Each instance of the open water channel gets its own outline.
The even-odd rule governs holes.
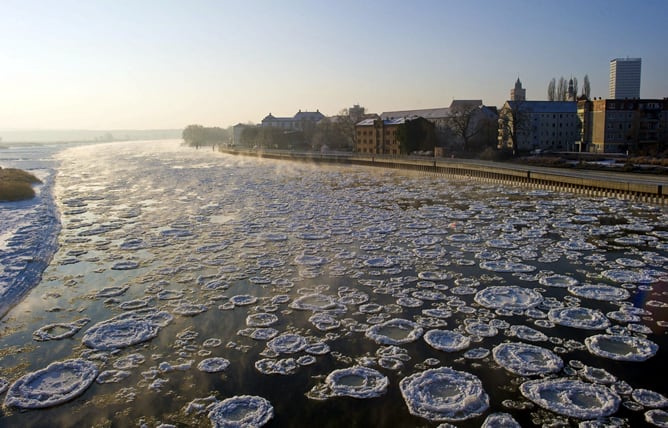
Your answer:
[[[668,343],[668,209],[648,204],[464,181],[388,170],[280,162],[230,156],[181,146],[178,141],[104,144],[69,148],[56,154],[57,168],[53,190],[61,224],[57,250],[39,283],[0,320],[0,426],[233,426],[241,421],[266,427],[349,426],[401,427],[426,426],[578,426],[668,426],[665,372]]]

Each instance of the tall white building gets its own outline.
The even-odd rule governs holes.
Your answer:
[[[627,99],[640,98],[641,66],[641,58],[617,58],[610,61],[609,99]]]

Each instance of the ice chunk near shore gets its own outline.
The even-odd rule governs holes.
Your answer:
[[[29,409],[46,408],[64,403],[82,394],[93,382],[99,373],[96,365],[89,361],[81,359],[72,359],[52,363],[45,368],[25,375],[11,385],[5,398],[5,405]]]
[[[365,335],[379,344],[390,345],[398,345],[413,342],[422,336],[423,330],[417,323],[406,319],[394,318],[382,323],[377,324],[372,326],[367,329]]]
[[[501,366],[512,373],[522,376],[529,376],[552,373],[555,373],[561,370],[563,366],[563,362],[561,358],[548,349],[529,344],[521,343],[503,343],[493,348],[492,352],[494,360]]]
[[[86,331],[82,340],[85,345],[94,349],[107,351],[121,348],[144,342],[156,337],[161,327],[165,326],[173,319],[172,315],[164,311],[159,311],[150,310],[148,311],[137,311],[124,313],[108,320],[97,323]]]
[[[274,409],[270,402],[264,398],[257,396],[242,395],[232,397],[224,400],[212,406],[208,416],[214,428],[261,427],[274,417]]]
[[[658,345],[645,338],[631,336],[619,335],[600,334],[585,338],[585,344],[589,352],[597,356],[611,359],[619,361],[625,361],[642,362],[654,356],[658,350]]]
[[[374,369],[362,366],[355,366],[332,371],[325,379],[325,384],[327,388],[326,397],[333,396],[346,396],[356,398],[369,398],[378,397],[386,393],[389,384],[389,380],[385,375]]]
[[[598,310],[582,307],[565,307],[552,309],[548,313],[548,319],[552,322],[559,325],[583,329],[590,330],[606,329],[610,324],[610,322],[604,314]]]
[[[576,380],[560,378],[556,379],[526,381],[520,385],[520,391],[523,396],[540,406],[546,409],[562,415],[582,419],[593,419],[608,416],[616,412],[621,401],[620,397],[604,385],[591,384]]]
[[[489,406],[489,397],[483,388],[480,379],[470,373],[459,371],[446,367],[431,369],[408,376],[400,381],[401,392],[411,414],[424,418],[430,421],[460,421],[472,418],[483,414]]]
[[[89,318],[82,318],[69,323],[54,323],[43,326],[33,332],[33,339],[37,341],[59,340],[70,337],[77,333],[81,328],[87,324],[90,320]]]
[[[9,386],[9,381],[3,378],[0,378],[0,394],[4,393],[7,389]]]

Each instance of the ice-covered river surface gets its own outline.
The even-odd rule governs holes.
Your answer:
[[[668,425],[665,378],[668,316],[668,210],[640,203],[464,181],[385,170],[267,161],[181,147],[178,142],[108,144],[71,148],[60,153],[55,195],[62,222],[58,250],[39,283],[0,323],[0,426],[238,426],[421,426],[499,426],[557,424],[589,426],[635,426],[648,423]]]

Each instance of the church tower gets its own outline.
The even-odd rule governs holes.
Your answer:
[[[569,81],[567,95],[567,101],[576,101],[576,96],[574,88],[574,83],[572,77]]]
[[[518,78],[513,89],[511,89],[510,100],[513,101],[526,101],[526,90],[522,88],[522,85],[520,80],[519,77]]]

